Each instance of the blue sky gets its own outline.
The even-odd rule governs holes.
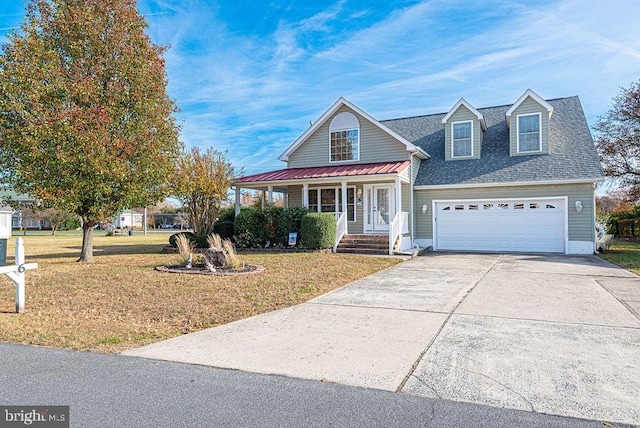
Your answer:
[[[166,56],[170,95],[182,109],[178,116],[183,125],[182,140],[189,146],[227,150],[232,161],[248,174],[286,167],[276,157],[342,95],[378,119],[447,112],[461,96],[477,107],[511,104],[529,87],[545,98],[580,95],[590,125],[609,108],[613,95],[640,78],[640,37],[637,30],[640,2],[624,0],[495,1],[491,0],[395,1],[361,0],[324,1],[164,0],[139,0],[139,9],[149,24],[148,33],[156,43],[172,45]],[[24,5],[18,0],[0,0],[0,41],[24,19]]]

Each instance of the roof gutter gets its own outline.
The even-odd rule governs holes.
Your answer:
[[[433,190],[446,189],[469,188],[507,187],[543,185],[579,184],[593,183],[597,183],[605,181],[604,177],[599,177],[595,178],[576,179],[558,180],[535,181],[517,182],[503,182],[481,183],[445,184],[447,185],[415,185],[413,189],[420,190]]]

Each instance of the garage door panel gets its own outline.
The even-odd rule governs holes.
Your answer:
[[[565,215],[564,210],[564,201],[556,199],[524,199],[515,201],[488,200],[484,201],[436,202],[436,249],[446,250],[534,252],[564,252]]]

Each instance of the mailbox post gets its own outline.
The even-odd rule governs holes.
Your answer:
[[[0,205],[0,266],[6,266],[6,259],[8,239],[11,238],[12,214],[12,208]]]

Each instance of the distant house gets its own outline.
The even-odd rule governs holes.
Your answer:
[[[128,209],[120,212],[113,223],[114,227],[120,229],[141,229],[143,226],[143,214],[134,210]]]
[[[35,203],[35,198],[27,195],[17,193],[11,190],[5,188],[0,190],[0,205],[5,204],[9,200],[18,202],[18,204],[13,211],[11,222],[12,229],[27,229],[40,230],[47,227],[50,227],[50,224],[44,220],[32,217],[28,214],[24,213],[20,208],[20,205],[29,205]]]
[[[528,89],[513,104],[478,109],[462,98],[448,112],[380,121],[341,97],[278,158],[287,164],[287,168],[238,178],[235,184],[237,210],[242,188],[263,191],[270,200],[274,191],[285,194],[287,206],[304,206],[316,211],[334,213],[349,240],[372,234],[388,236],[391,248],[431,247],[436,250],[522,252],[590,254],[596,249],[594,188],[603,178],[603,172],[578,96],[546,100]]]

